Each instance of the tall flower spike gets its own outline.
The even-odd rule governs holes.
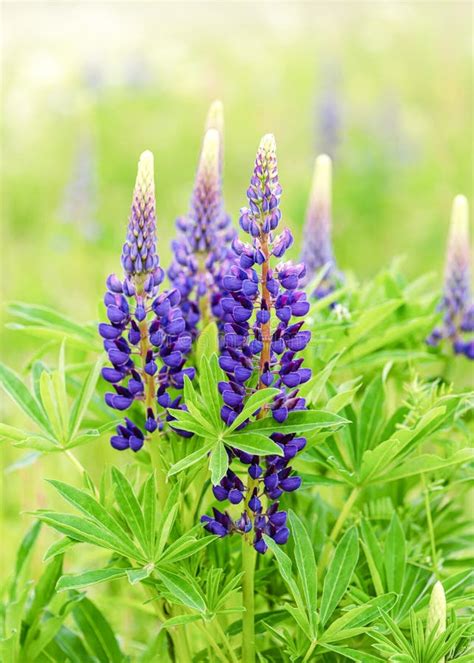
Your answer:
[[[236,258],[228,273],[223,278],[223,286],[228,294],[222,298],[221,305],[224,316],[222,324],[223,338],[219,363],[227,378],[218,384],[224,403],[220,414],[224,422],[230,426],[242,410],[249,396],[257,390],[271,385],[278,390],[268,407],[277,425],[286,420],[290,411],[305,408],[305,400],[298,396],[298,387],[310,378],[311,371],[302,366],[303,359],[297,356],[310,340],[310,332],[302,330],[303,322],[294,319],[304,317],[310,308],[305,293],[298,289],[299,281],[304,275],[304,266],[283,262],[271,265],[275,259],[280,260],[293,241],[287,229],[276,235],[281,216],[279,205],[281,190],[278,176],[275,141],[271,134],[261,140],[247,194],[249,206],[241,209],[240,226],[251,238],[251,243],[247,244],[236,239],[232,242]],[[272,438],[281,448],[284,455],[261,457],[234,449],[229,452],[231,463],[241,461],[248,469],[247,487],[230,467],[220,484],[212,488],[217,501],[229,501],[231,505],[245,504],[235,519],[214,509],[214,517],[203,516],[202,521],[209,532],[221,536],[237,532],[248,538],[259,553],[267,551],[263,534],[268,534],[279,544],[285,544],[290,533],[286,525],[286,512],[280,511],[278,499],[286,492],[294,491],[301,485],[301,479],[293,474],[290,462],[306,444],[305,438],[289,433],[273,433]],[[256,416],[262,416],[267,412],[265,407]],[[248,420],[239,425],[239,430],[247,425]]]
[[[474,359],[474,303],[472,299],[471,288],[468,202],[464,196],[459,195],[454,198],[448,241],[444,283],[444,293],[438,309],[443,312],[443,321],[441,326],[435,328],[427,340],[428,345],[437,346],[443,339],[449,339],[456,354],[463,354],[470,359]]]
[[[325,269],[324,277],[313,293],[313,297],[322,298],[334,290],[342,278],[337,269],[333,253],[332,240],[332,165],[330,157],[324,154],[317,157],[315,162],[312,186],[307,210],[305,227],[303,232],[304,244],[301,258],[306,268],[307,273],[305,283],[309,282],[320,269]]]
[[[118,450],[131,449],[136,452],[142,447],[148,434],[163,426],[165,417],[171,419],[165,409],[180,407],[180,396],[175,393],[183,388],[185,375],[194,378],[194,369],[184,368],[186,354],[191,346],[191,336],[185,333],[185,323],[179,308],[180,293],[175,289],[158,293],[164,277],[156,250],[156,228],[153,161],[152,152],[144,152],[140,158],[126,241],[123,247],[122,260],[125,276],[122,280],[112,273],[107,280],[107,291],[104,298],[108,321],[99,325],[99,332],[103,339],[111,366],[103,367],[102,377],[113,386],[114,391],[106,393],[105,401],[111,408],[121,411],[129,410],[135,402],[143,403],[142,424],[137,426],[128,416],[111,439],[112,446]]]
[[[181,295],[181,306],[187,329],[194,338],[197,334],[197,325],[200,319],[207,323],[215,309],[220,313],[219,303],[221,296],[220,286],[222,265],[228,260],[229,244],[236,234],[230,226],[230,217],[225,213],[222,194],[222,171],[221,136],[217,128],[211,128],[206,131],[201,152],[189,211],[187,215],[177,219],[178,237],[172,244],[174,259],[168,273],[170,279]],[[217,123],[217,111],[213,111],[212,116]]]

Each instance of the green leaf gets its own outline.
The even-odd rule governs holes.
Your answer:
[[[85,518],[63,513],[44,511],[39,511],[34,514],[39,519],[63,534],[77,541],[88,543],[107,549],[114,551],[126,557],[131,557],[137,561],[147,562],[140,553],[132,554],[126,542],[109,532],[103,525],[99,525],[92,521]]]
[[[289,510],[289,517],[291,528],[294,538],[294,551],[296,564],[303,589],[312,635],[314,638],[316,634],[317,618],[317,570],[313,547],[312,543],[303,524],[293,511]]]
[[[274,455],[283,456],[283,452],[280,446],[264,434],[254,433],[247,433],[246,430],[238,433],[234,433],[223,439],[228,446],[237,448],[245,452],[264,456],[269,455]]]
[[[221,399],[216,382],[215,384],[213,373],[208,357],[204,355],[201,355],[199,375],[199,386],[202,398],[206,407],[206,411],[211,418],[214,425],[217,429],[223,429],[223,423],[220,415],[221,405]]]
[[[366,449],[371,449],[376,441],[376,436],[380,428],[383,421],[384,388],[382,376],[376,376],[366,389],[361,405],[358,420],[357,443],[357,458],[359,463]]]
[[[125,577],[127,573],[127,569],[123,568],[117,568],[109,567],[104,569],[88,571],[81,573],[64,575],[60,577],[55,588],[58,592],[75,589],[75,590],[82,589],[89,586]]]
[[[175,521],[179,509],[180,501],[181,486],[178,482],[169,494],[159,519],[157,535],[157,544],[154,556],[155,560],[159,557],[164,549]]]
[[[204,613],[206,609],[205,603],[196,581],[184,572],[184,570],[180,572],[176,572],[170,568],[159,566],[156,571],[157,576],[171,594],[182,603],[189,607]]]
[[[330,376],[342,354],[342,352],[338,352],[320,371],[317,371],[313,377],[307,382],[302,385],[299,390],[299,395],[306,399],[307,403],[313,404],[317,403]]]
[[[126,531],[122,526],[104,506],[85,491],[60,481],[54,480],[49,480],[49,483],[59,492],[62,497],[80,511],[90,518],[115,537],[120,540],[124,549],[127,549],[132,556],[139,554],[138,550]]]
[[[59,413],[59,406],[56,398],[55,387],[53,380],[53,374],[43,371],[40,377],[40,389],[41,399],[45,411],[54,433],[55,437],[59,442],[63,442],[64,440],[62,425]]]
[[[299,608],[303,610],[304,606],[302,596],[297,584],[293,576],[292,565],[291,560],[286,553],[282,551],[280,546],[270,537],[265,534],[263,536],[266,543],[275,556],[281,576],[289,588]]]
[[[59,452],[63,449],[58,444],[54,442],[49,438],[43,437],[39,435],[33,435],[22,441],[14,444],[15,448],[26,449],[32,449],[36,451],[45,452]]]
[[[269,388],[260,389],[254,392],[247,400],[241,413],[236,418],[228,429],[230,431],[234,431],[240,424],[253,415],[264,405],[272,400],[280,392],[278,389],[267,387]]]
[[[154,569],[154,564],[147,564],[145,567],[137,569],[130,569],[125,572],[131,585],[134,585],[149,577]]]
[[[360,523],[362,538],[362,545],[369,568],[376,593],[379,595],[384,593],[384,585],[385,577],[382,551],[379,545],[377,538],[369,521],[363,518]]]
[[[213,354],[217,355],[219,351],[218,334],[217,324],[212,320],[206,325],[197,338],[196,347],[196,356],[201,358],[210,358]]]
[[[34,435],[34,434],[24,430],[6,424],[0,423],[0,437],[10,440],[17,441],[21,441],[30,436]]]
[[[124,475],[116,467],[112,467],[112,480],[114,485],[116,500],[132,532],[139,543],[143,551],[147,551],[147,537],[145,529],[145,524],[143,514],[140,505],[131,485]]]
[[[288,413],[287,419],[282,423],[276,423],[272,416],[266,417],[250,423],[245,429],[245,434],[254,433],[260,433],[270,435],[277,430],[282,433],[301,433],[315,430],[326,429],[336,430],[345,424],[349,423],[347,419],[335,414],[321,410],[294,410]]]
[[[213,485],[217,485],[226,473],[229,465],[229,460],[225,445],[219,441],[211,453],[209,463],[209,469],[211,473],[211,481]]]
[[[55,638],[56,643],[71,663],[94,663],[94,659],[89,655],[84,647],[82,640],[71,630],[62,625]]]
[[[474,459],[474,449],[469,448],[465,448],[459,450],[447,458],[443,458],[435,455],[427,454],[422,454],[403,463],[399,466],[381,477],[380,480],[391,482],[426,472],[430,472],[441,471],[450,467],[470,462]]]
[[[52,434],[51,426],[43,409],[16,374],[4,365],[0,363],[0,384],[6,392],[19,406],[27,415],[27,416],[49,434]]]
[[[150,557],[154,556],[155,545],[156,523],[156,506],[157,498],[155,474],[152,472],[146,481],[143,488],[143,510],[145,529],[147,544],[147,549]]]
[[[196,419],[192,413],[178,409],[168,408],[168,412],[174,417],[174,420],[168,422],[171,428],[178,430],[182,430],[193,433],[198,436],[206,438],[215,437],[215,433],[213,427],[208,424],[204,425],[197,419]],[[189,400],[187,404],[189,408]],[[212,435],[210,432],[212,429]]]
[[[171,618],[165,621],[162,625],[163,628],[169,628],[194,622],[199,621],[203,619],[202,615],[190,614],[183,614],[185,615],[180,615],[176,617]]]
[[[29,609],[25,617],[25,624],[32,625],[36,619],[39,619],[41,611],[47,606],[54,594],[56,584],[62,572],[63,560],[63,555],[58,555],[50,561],[40,578],[35,587],[34,597]]]
[[[119,646],[112,629],[110,625],[100,610],[88,599],[85,598],[76,604],[72,612],[74,618],[78,626],[83,634],[88,648],[93,656],[97,658],[100,663],[123,663],[125,657],[120,650]]]
[[[78,543],[78,542],[67,537],[65,537],[54,542],[47,550],[43,557],[43,562],[47,562],[54,557],[59,554],[63,554],[67,550]]]
[[[337,546],[333,557],[328,569],[324,582],[320,610],[320,621],[322,625],[325,625],[344,595],[350,583],[359,555],[358,537],[356,528],[352,526],[344,535]]]
[[[28,561],[31,555],[41,529],[41,521],[36,521],[29,529],[21,542],[17,552],[15,566],[14,575],[10,587],[9,597],[11,602],[15,600],[17,587],[19,586],[19,579],[25,570]]]
[[[344,661],[346,659],[360,663],[382,663],[386,660],[363,651],[356,650],[352,648],[340,646],[331,645],[326,643],[320,643],[324,648],[332,652],[339,654],[344,657]]]
[[[350,609],[337,619],[324,631],[323,635],[320,639],[321,642],[334,642],[341,639],[340,635],[345,631],[365,626],[375,620],[379,618],[380,610],[389,610],[396,603],[397,599],[396,594],[385,594],[372,599],[360,606]]]
[[[188,468],[198,462],[205,457],[214,446],[216,444],[216,440],[212,439],[204,444],[201,448],[172,465],[168,473],[168,477],[172,476]]]
[[[74,439],[78,432],[90,402],[94,394],[98,379],[105,359],[105,355],[101,355],[96,362],[91,368],[86,378],[82,383],[81,390],[75,402],[73,407],[69,424],[69,440]]]
[[[9,313],[25,320],[45,326],[47,328],[53,328],[83,339],[89,342],[97,342],[97,335],[94,330],[84,325],[79,324],[54,310],[44,306],[37,305],[20,302],[10,302],[7,309]]]
[[[402,590],[404,579],[406,563],[406,545],[404,532],[398,516],[396,512],[394,512],[388,529],[384,552],[384,561],[388,591],[400,594]]]

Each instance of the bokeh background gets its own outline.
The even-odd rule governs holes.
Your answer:
[[[207,110],[212,99],[221,98],[225,107],[225,193],[228,212],[236,219],[245,194],[260,136],[273,132],[278,144],[283,213],[296,238],[292,257],[298,257],[313,160],[318,151],[328,151],[334,160],[334,242],[340,267],[365,280],[385,266],[394,256],[405,255],[405,272],[411,277],[433,269],[440,288],[452,196],[463,192],[472,200],[472,120],[473,116],[472,5],[468,2],[204,2],[3,3],[2,90],[2,236],[1,249],[3,301],[20,300],[56,307],[79,322],[97,319],[106,275],[118,269],[138,157],[145,148],[155,153],[159,248],[162,265],[168,265],[175,218],[187,210]],[[11,468],[20,452],[3,446],[3,534],[2,567],[8,573],[17,544],[31,519],[19,513],[45,504],[52,496],[43,479],[52,475],[66,479],[75,472],[64,458],[45,459],[21,470]],[[9,320],[2,307],[1,345],[3,360],[22,374],[36,349],[39,341],[4,326]],[[77,452],[97,478],[104,463],[117,460],[107,445],[93,445]],[[2,397],[2,420],[19,426],[25,423],[18,411]]]

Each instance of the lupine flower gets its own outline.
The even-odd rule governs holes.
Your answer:
[[[280,260],[294,239],[288,229],[276,234],[281,216],[279,205],[281,190],[278,177],[275,140],[268,134],[261,141],[247,194],[249,205],[241,210],[240,227],[251,236],[251,244],[234,239],[233,243],[236,259],[228,274],[223,277],[223,285],[229,294],[220,301],[224,315],[222,348],[219,363],[227,378],[218,385],[224,402],[220,415],[229,426],[242,410],[248,395],[258,389],[272,386],[280,390],[268,407],[277,425],[286,420],[290,411],[305,408],[305,400],[298,395],[298,387],[310,378],[311,370],[302,366],[303,360],[297,355],[310,341],[310,332],[302,330],[303,320],[296,320],[305,316],[310,308],[305,293],[297,289],[305,270],[304,266],[281,261],[273,267],[274,259]],[[275,432],[271,437],[281,448],[285,455],[261,457],[235,449],[229,452],[230,463],[239,461],[247,467],[249,477],[247,487],[231,467],[218,485],[213,487],[215,499],[237,505],[243,503],[244,507],[237,519],[214,509],[214,517],[203,516],[202,521],[209,532],[221,536],[235,532],[247,535],[252,530],[252,544],[259,553],[264,553],[267,547],[262,534],[267,534],[280,544],[287,542],[289,531],[286,524],[286,512],[279,510],[279,497],[300,487],[302,479],[293,473],[290,462],[306,444],[305,437]],[[257,384],[251,379],[257,370]],[[263,408],[257,416],[266,413]]]
[[[219,128],[208,128],[205,134],[188,215],[178,218],[176,224],[179,232],[178,237],[172,244],[174,259],[167,275],[181,294],[181,307],[188,331],[195,337],[197,333],[197,323],[201,318],[205,323],[209,320],[214,308],[219,306],[221,269],[228,257],[229,243],[236,234],[230,226],[230,218],[224,210],[222,194],[222,142],[221,138],[222,122],[219,118],[218,106],[212,108],[207,123],[213,123]]]
[[[309,282],[319,270],[325,268],[324,277],[312,295],[318,298],[324,297],[333,291],[343,278],[337,269],[333,253],[332,242],[332,215],[331,211],[332,201],[332,163],[330,157],[324,154],[317,157],[315,162],[312,186],[306,216],[306,220],[303,234],[304,244],[301,258],[306,268],[305,284]]]
[[[191,344],[191,335],[184,333],[185,323],[179,305],[181,293],[176,289],[158,293],[164,277],[156,250],[156,226],[153,157],[147,150],[140,158],[126,240],[122,252],[123,280],[113,274],[108,277],[104,301],[109,322],[98,325],[111,366],[103,368],[102,377],[113,386],[113,391],[106,393],[105,400],[111,408],[121,411],[128,410],[135,401],[141,401],[145,408],[144,424],[140,427],[125,417],[125,425],[118,425],[116,434],[111,439],[112,446],[118,450],[131,449],[136,452],[143,446],[146,435],[163,426],[163,408],[180,407],[180,396],[173,396],[171,391],[183,389],[185,375],[194,378],[194,368],[184,368],[185,356]]]
[[[474,359],[474,339],[471,335],[474,331],[474,304],[471,293],[470,255],[468,219],[468,202],[464,196],[459,195],[454,198],[448,243],[444,284],[444,295],[438,309],[443,312],[443,321],[441,326],[435,328],[427,339],[427,343],[432,346],[436,346],[444,339],[449,339],[456,354],[463,354],[470,359]]]

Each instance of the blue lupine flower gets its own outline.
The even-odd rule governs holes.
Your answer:
[[[242,410],[249,394],[270,385],[280,390],[268,407],[276,423],[284,422],[291,410],[305,409],[305,400],[298,395],[298,387],[310,379],[311,371],[302,366],[303,359],[296,356],[310,341],[310,332],[302,329],[303,321],[294,321],[308,314],[309,306],[305,293],[297,288],[305,272],[304,266],[282,261],[272,266],[273,259],[280,259],[294,240],[287,228],[277,234],[281,213],[279,206],[281,191],[278,177],[275,140],[270,134],[261,140],[248,192],[249,206],[241,210],[240,225],[252,238],[251,244],[235,239],[233,245],[236,258],[229,272],[223,278],[223,285],[228,294],[220,300],[223,313],[222,330],[223,334],[219,363],[227,378],[218,385],[224,403],[220,414],[224,422],[230,425]],[[290,535],[286,523],[286,513],[278,510],[280,495],[298,489],[302,480],[292,472],[291,461],[306,444],[305,437],[275,432],[271,437],[281,448],[285,455],[261,457],[235,449],[228,452],[230,463],[238,461],[247,466],[249,478],[247,487],[230,467],[219,485],[213,487],[214,496],[220,501],[229,501],[233,506],[244,502],[245,507],[237,519],[214,510],[214,518],[203,516],[202,521],[209,532],[222,536],[234,532],[246,534],[253,529],[253,545],[258,552],[264,553],[267,548],[262,534],[267,534],[280,544],[284,544]],[[257,371],[257,385],[251,380]],[[238,429],[247,425],[245,420]]]
[[[118,450],[131,449],[136,452],[143,446],[146,435],[163,426],[164,409],[180,407],[180,396],[173,395],[173,391],[183,389],[185,375],[194,378],[194,369],[184,367],[186,354],[191,344],[191,336],[185,332],[185,322],[179,307],[180,293],[176,288],[159,293],[159,287],[164,277],[156,250],[156,226],[153,160],[152,152],[144,152],[140,158],[127,234],[122,253],[122,263],[125,276],[123,280],[113,274],[107,278],[107,290],[104,299],[109,322],[98,325],[111,366],[103,367],[102,376],[114,388],[104,396],[108,406],[119,411],[128,410],[136,400],[144,402],[146,412],[143,430],[126,417],[125,424],[117,426],[117,434],[111,438],[111,445]]]
[[[306,220],[303,233],[304,241],[303,249],[301,258],[306,268],[305,284],[311,281],[319,270],[324,269],[324,276],[312,295],[318,298],[324,297],[332,292],[342,280],[342,276],[337,269],[332,246],[331,190],[332,164],[330,157],[324,154],[316,157],[312,186],[306,216]]]
[[[467,200],[463,195],[459,195],[454,198],[448,242],[444,284],[444,295],[438,309],[443,312],[443,318],[442,325],[434,329],[426,341],[430,346],[436,346],[444,339],[449,339],[456,354],[463,354],[470,359],[474,359],[474,304],[471,292],[470,258],[468,206]]]
[[[168,277],[181,294],[181,306],[187,329],[194,338],[197,334],[197,324],[200,319],[207,323],[220,300],[220,283],[222,266],[226,263],[229,251],[229,244],[236,232],[230,227],[230,218],[225,212],[222,193],[222,108],[220,104],[213,104],[208,119],[209,127],[205,134],[188,215],[178,218],[176,223],[179,233],[177,238],[172,244],[174,259],[168,273]]]

